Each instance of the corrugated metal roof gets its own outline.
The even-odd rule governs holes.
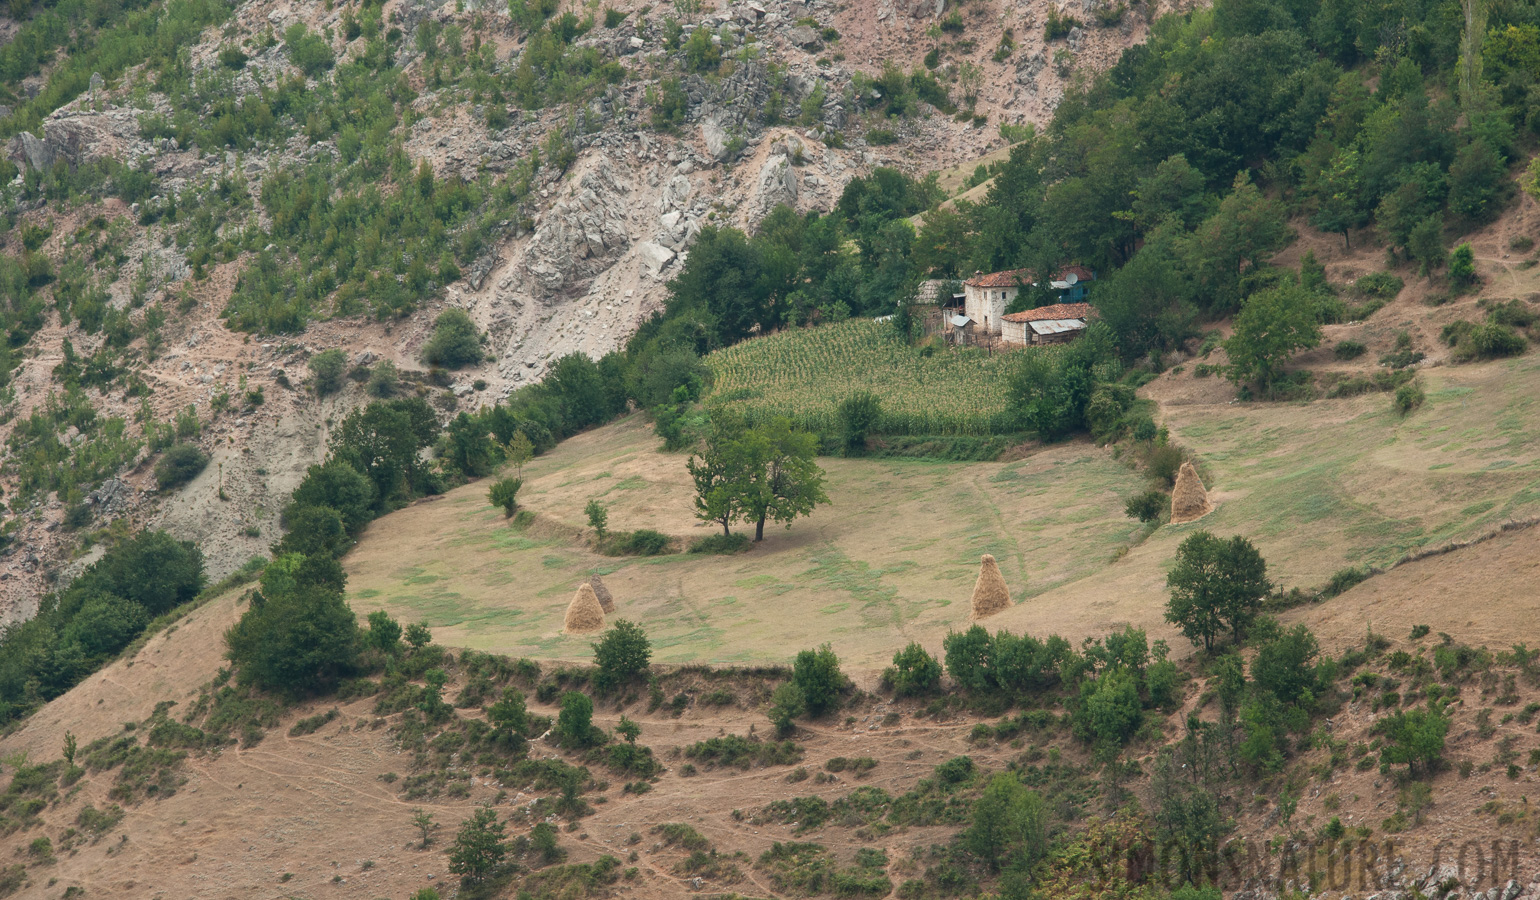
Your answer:
[[[964,327],[972,322],[970,318],[964,315],[955,315],[950,318],[950,323],[956,327]]]
[[[1040,335],[1061,334],[1067,332],[1086,328],[1086,322],[1081,319],[1064,319],[1060,320],[1038,320],[1027,323],[1033,331]]]

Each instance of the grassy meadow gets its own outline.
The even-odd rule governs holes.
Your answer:
[[[1344,566],[1387,565],[1407,551],[1479,535],[1506,520],[1540,513],[1540,360],[1530,358],[1426,371],[1427,405],[1403,418],[1383,394],[1308,403],[1251,404],[1199,402],[1161,407],[1175,440],[1195,452],[1218,509],[1199,523],[1147,530],[1123,515],[1123,500],[1144,486],[1143,478],[1110,450],[1079,441],[1050,446],[1015,462],[968,463],[899,459],[822,459],[832,503],[742,555],[611,558],[592,553],[585,540],[583,506],[593,497],[609,506],[611,529],[654,528],[686,540],[712,532],[695,521],[685,455],[662,453],[645,417],[636,416],[573,438],[527,466],[521,502],[537,516],[521,529],[488,505],[483,481],[375,521],[347,558],[350,600],[361,615],[380,607],[410,621],[426,619],[444,643],[551,658],[586,659],[592,638],[560,634],[562,612],[581,579],[602,573],[624,615],[646,626],[660,662],[776,662],[828,640],[853,668],[877,668],[910,639],[937,650],[946,631],[968,625],[968,603],[980,553],[996,555],[1017,604],[988,624],[1079,639],[1133,622],[1187,650],[1162,619],[1166,571],[1180,541],[1199,528],[1251,537],[1268,560],[1272,577],[1283,587],[1316,587]],[[1159,400],[1162,384],[1145,389]]]

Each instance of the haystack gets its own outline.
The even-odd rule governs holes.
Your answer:
[[[590,583],[584,582],[579,587],[565,614],[564,631],[568,633],[588,633],[600,630],[604,625],[604,614],[603,609]]]
[[[1188,460],[1180,467],[1172,495],[1171,523],[1178,524],[1195,521],[1210,513],[1213,508],[1201,479],[1192,463]]]
[[[613,597],[598,574],[593,574],[588,582],[597,598],[605,614],[613,614],[615,609]]]
[[[972,617],[976,619],[986,617],[1008,608],[1011,604],[1008,588],[994,557],[986,554],[982,556],[980,572],[975,585],[972,597]]]

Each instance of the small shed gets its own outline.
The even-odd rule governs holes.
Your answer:
[[[1087,303],[1057,304],[1023,312],[1005,315],[1002,319],[1002,340],[1008,344],[1037,345],[1068,342],[1078,336],[1088,325],[1089,321],[1094,315],[1094,309]]]
[[[948,326],[947,331],[948,337],[951,342],[960,346],[969,343],[973,330],[973,321],[966,315],[954,313],[948,316],[947,322]]]

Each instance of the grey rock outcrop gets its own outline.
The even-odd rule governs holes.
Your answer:
[[[554,204],[536,229],[525,257],[529,281],[536,295],[545,302],[580,293],[595,276],[606,269],[630,244],[627,222],[630,184],[618,175],[608,156],[602,157],[579,181],[571,196]]]

